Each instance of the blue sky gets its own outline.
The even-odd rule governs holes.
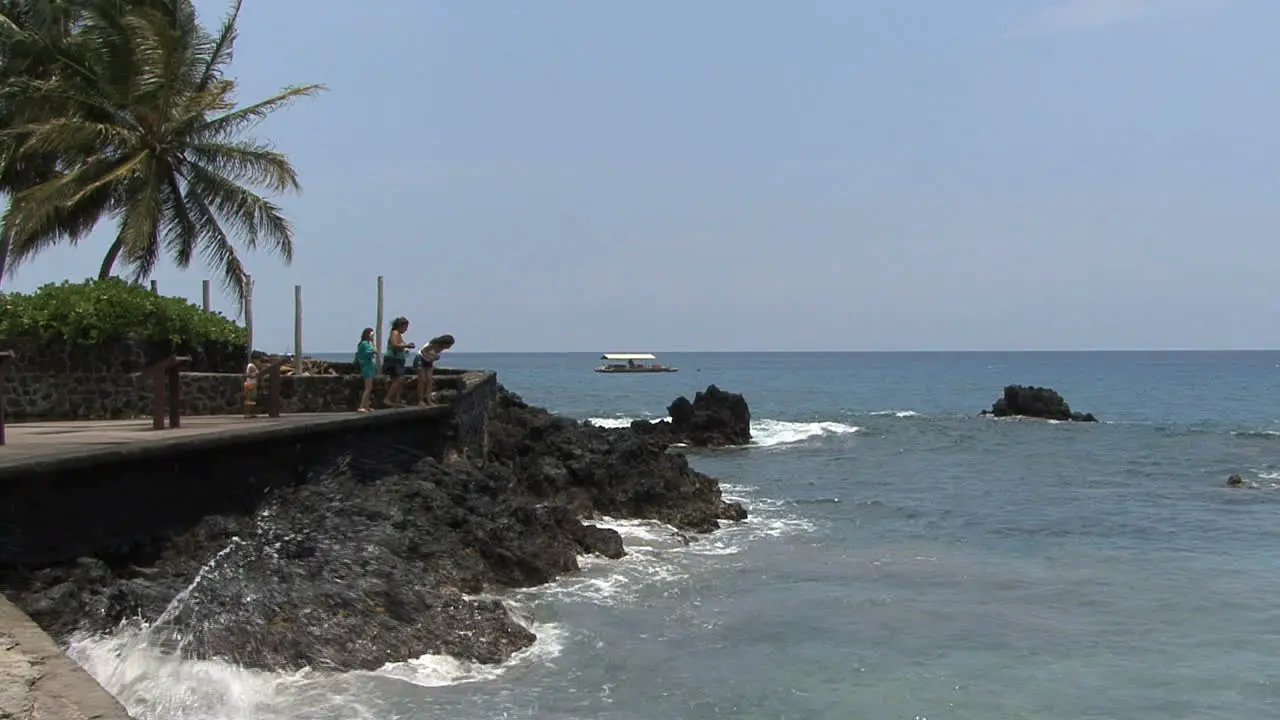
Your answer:
[[[385,275],[387,313],[410,316],[416,337],[451,331],[461,350],[796,350],[1238,348],[1280,347],[1275,276],[1280,265],[1280,58],[1273,49],[1280,4],[1270,0],[992,0],[598,1],[247,0],[234,68],[248,102],[291,82],[325,82],[330,91],[276,116],[258,129],[295,160],[305,193],[283,200],[297,231],[297,256],[291,268],[266,255],[251,257],[258,345],[280,351],[291,345],[293,284],[305,287],[305,349],[346,351],[374,318],[376,275]],[[108,229],[78,248],[51,253],[22,268],[9,289],[94,274],[109,240]],[[203,271],[165,268],[155,275],[163,291],[198,299]],[[206,23],[217,23],[227,3],[199,1]]]

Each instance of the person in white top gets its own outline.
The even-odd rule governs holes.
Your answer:
[[[455,343],[454,336],[446,334],[434,338],[417,353],[414,364],[417,372],[418,397],[420,406],[429,406],[435,404],[432,392],[434,364],[440,359],[441,353],[452,348]]]
[[[245,417],[253,417],[256,413],[256,405],[258,386],[260,371],[255,359],[249,361],[245,369],[243,384],[244,396],[244,400],[243,409]]]

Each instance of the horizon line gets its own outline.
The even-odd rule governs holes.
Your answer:
[[[1084,348],[1080,349],[920,349],[898,350],[866,349],[843,349],[755,350],[747,349],[725,350],[710,349],[690,350],[657,350],[645,351],[656,355],[669,354],[772,354],[781,355],[812,354],[922,354],[1041,353],[1199,353],[1280,352],[1280,348]],[[573,354],[598,355],[600,351],[584,350],[459,350],[449,351],[453,354],[479,355],[486,354],[560,355]],[[328,355],[350,353],[350,350],[320,350],[313,353]],[[312,351],[303,351],[307,355],[312,355]]]

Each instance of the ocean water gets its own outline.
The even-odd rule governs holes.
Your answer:
[[[679,374],[598,376],[593,355],[452,355],[450,365],[490,367],[530,402],[604,425],[663,415],[670,400],[714,383],[746,395],[753,412],[754,447],[691,453],[693,466],[714,476],[753,513],[749,521],[685,547],[661,526],[638,522],[609,522],[623,534],[631,554],[621,561],[586,560],[583,572],[548,586],[501,595],[540,634],[538,643],[501,667],[479,667],[431,656],[370,673],[279,675],[162,657],[133,634],[77,640],[70,653],[142,718],[516,718],[644,720],[659,718],[1005,719],[1096,718],[1140,720],[1280,718],[1280,406],[1280,352],[1168,353],[670,354]],[[1048,385],[1105,422],[1094,425],[975,418],[1011,382]],[[1233,472],[1257,482],[1255,490],[1223,487]]]

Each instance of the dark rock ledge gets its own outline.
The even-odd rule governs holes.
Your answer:
[[[686,532],[705,533],[720,528],[720,521],[746,518],[742,505],[723,501],[717,480],[692,470],[683,455],[668,452],[669,438],[625,429],[594,428],[525,404],[518,396],[501,389],[489,416],[490,456],[487,463],[421,461],[407,474],[379,474],[339,467],[302,485],[278,489],[254,517],[211,516],[143,558],[87,558],[5,579],[10,598],[62,642],[77,632],[111,632],[132,618],[153,623],[148,641],[191,657],[222,659],[260,669],[370,669],[432,652],[485,663],[501,662],[536,639],[499,601],[467,597],[483,590],[536,586],[578,569],[578,555],[591,552],[615,559],[625,554],[618,533],[581,522],[601,515],[660,520]],[[183,600],[170,603],[204,567],[204,576]]]

